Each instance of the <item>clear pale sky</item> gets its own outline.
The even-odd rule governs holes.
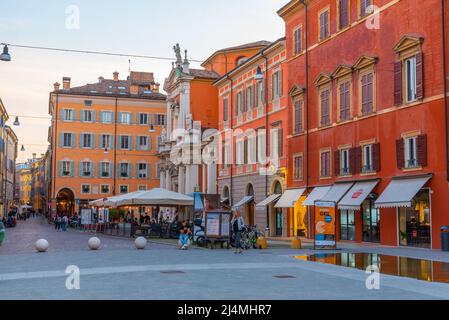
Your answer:
[[[141,0],[113,1],[109,0],[0,0],[0,42],[13,44],[137,54],[155,56],[174,57],[172,46],[179,41],[182,50],[188,49],[190,59],[204,60],[218,49],[260,40],[274,41],[284,35],[284,25],[275,12],[289,1],[284,0]],[[48,96],[54,82],[62,82],[62,76],[70,76],[74,86],[96,82],[99,75],[110,79],[114,71],[120,72],[120,78],[127,78],[129,65],[127,58],[41,51],[10,47],[12,62],[0,62],[0,95],[9,115],[48,117]],[[47,139],[49,120],[21,118],[21,127],[12,127],[19,138],[19,149],[22,143],[27,151],[18,154],[18,161],[23,161],[33,153],[42,154],[47,148]],[[149,60],[132,58],[131,70],[154,72],[157,81],[163,84],[171,68],[171,61]],[[80,9],[80,29],[66,29],[67,9],[72,4]],[[200,67],[193,62],[191,67]],[[9,125],[15,120],[11,117]]]

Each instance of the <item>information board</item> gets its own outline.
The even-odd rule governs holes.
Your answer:
[[[220,235],[220,216],[222,216],[218,213],[209,213],[208,215],[207,213],[206,226],[206,236],[209,237],[219,237]]]
[[[315,249],[336,249],[336,212],[335,205],[328,204],[324,204],[315,203]]]
[[[83,225],[87,225],[92,224],[92,213],[91,209],[82,209],[81,212],[81,224]]]

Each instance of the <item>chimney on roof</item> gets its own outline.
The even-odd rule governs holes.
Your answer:
[[[54,91],[56,91],[60,90],[60,85],[57,81],[55,84],[54,82]]]
[[[63,89],[66,90],[70,90],[71,86],[71,78],[69,77],[64,77],[63,80]]]
[[[99,83],[102,83],[104,81],[104,77],[100,76],[98,79]]]
[[[119,81],[119,74],[117,71],[113,73],[113,77],[114,81]]]
[[[159,83],[155,83],[153,91],[156,93],[159,93],[160,85]]]

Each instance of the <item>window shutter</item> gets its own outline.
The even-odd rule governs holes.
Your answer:
[[[340,150],[338,150],[334,152],[334,167],[335,175],[338,176],[340,175]]]
[[[131,163],[129,163],[128,166],[128,178],[131,178],[132,176],[132,171],[133,173],[132,169],[133,171],[132,167],[133,167]]]
[[[65,134],[61,133],[59,135],[59,146],[62,147],[64,146],[64,135]]]
[[[75,146],[75,142],[76,144],[75,139],[75,134],[73,133],[71,133],[71,147],[74,148]]]
[[[112,151],[115,147],[114,140],[114,136],[112,135],[110,135],[110,143],[109,147]]]
[[[258,100],[257,87],[257,83],[253,84],[253,108],[256,108],[257,106]]]
[[[133,138],[132,136],[128,136],[128,150],[131,150],[129,151],[133,150]]]
[[[123,120],[122,115],[124,113],[120,112],[118,114],[119,119],[118,123],[122,124],[123,123],[122,120],[122,118]]]
[[[398,106],[402,105],[403,99],[403,94],[402,87],[403,83],[402,78],[402,61],[399,61],[394,64],[394,103],[397,107]]]
[[[70,166],[71,166],[70,175],[72,177],[74,177],[75,164],[74,161],[71,161]]]
[[[122,136],[118,136],[117,143],[117,150],[122,150],[121,146],[122,144]]]
[[[426,167],[428,164],[428,158],[427,135],[419,135],[417,139],[417,150],[418,164],[423,167]]]
[[[102,168],[102,162],[99,162],[97,166],[98,174],[99,179],[101,177],[103,177]]]
[[[404,140],[402,139],[398,139],[396,142],[397,163],[397,168],[399,169],[403,169],[405,164],[405,149]]]
[[[148,138],[148,149],[149,151],[152,150],[152,139],[150,135]]]
[[[151,164],[147,164],[146,169],[147,180],[148,179],[150,179],[151,171]]]
[[[340,19],[340,28],[344,28],[348,26],[349,22],[348,11],[348,0],[341,0],[339,1]]]
[[[355,174],[359,173],[357,170],[357,149],[359,149],[358,147],[354,147],[349,150],[349,171],[351,174]]]
[[[80,148],[83,148],[84,146],[84,135],[82,132],[79,136],[79,140]]]
[[[85,122],[85,114],[84,110],[81,110],[80,113],[80,118],[82,122]]]
[[[139,135],[136,139],[136,150],[139,151],[141,150],[141,146],[140,143],[141,139]]]
[[[416,96],[418,100],[422,100],[424,97],[424,83],[423,62],[423,53],[420,53],[416,55]]]
[[[242,97],[243,95],[242,101],[243,99],[242,106],[242,112],[246,112],[248,107],[247,104],[247,88],[244,88],[242,92]]]
[[[112,177],[114,173],[113,174],[114,167],[111,162],[110,164],[109,162],[109,177]]]
[[[94,149],[96,148],[96,136],[95,134],[91,134],[91,148]]]
[[[278,128],[278,158],[281,158],[283,155],[283,130],[282,128]]]
[[[91,161],[90,168],[91,168],[90,177],[94,177],[95,175],[95,165],[93,161]]]
[[[372,157],[373,167],[374,171],[379,172],[381,171],[381,166],[380,147],[380,143],[377,143],[372,145]]]
[[[323,12],[320,16],[320,40],[324,39],[324,14]]]
[[[272,74],[271,77],[271,100],[274,100],[274,74]]]
[[[78,164],[78,170],[79,168],[78,172],[78,176],[80,177],[83,177],[83,169],[82,171],[83,167],[83,163],[81,160]]]
[[[58,164],[58,176],[62,177],[60,176],[62,176],[63,166],[63,161],[59,161]]]
[[[279,97],[282,97],[283,95],[283,70],[281,69],[278,74],[279,79],[278,77],[279,83],[278,81],[279,91]]]
[[[261,84],[262,88],[261,91],[261,95],[260,99],[262,104],[264,104],[266,99],[265,84],[263,81]],[[268,81],[268,79],[265,80]]]
[[[96,122],[97,120],[96,115],[96,111],[91,111],[92,113],[92,122]]]

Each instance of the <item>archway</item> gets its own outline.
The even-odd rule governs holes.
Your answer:
[[[72,190],[67,188],[64,188],[59,191],[57,195],[57,210],[58,214],[65,214],[69,216],[73,215],[75,207],[75,196]]]
[[[245,205],[244,211],[245,213],[245,223],[250,226],[255,226],[255,209],[254,192],[254,188],[252,184],[248,184],[246,188],[246,196],[252,196],[253,200]]]
[[[277,236],[282,236],[283,234],[283,221],[282,212],[283,214],[282,208],[275,208],[273,203],[272,205],[271,211],[272,213],[271,217],[272,215],[271,221],[272,219],[272,224],[270,225],[274,226],[272,233],[272,235]],[[274,194],[282,195],[283,193],[281,182],[277,181],[275,182],[273,195]]]
[[[221,199],[220,201],[222,206],[227,207],[229,207],[230,203],[230,191],[228,185],[224,186],[221,195]]]

